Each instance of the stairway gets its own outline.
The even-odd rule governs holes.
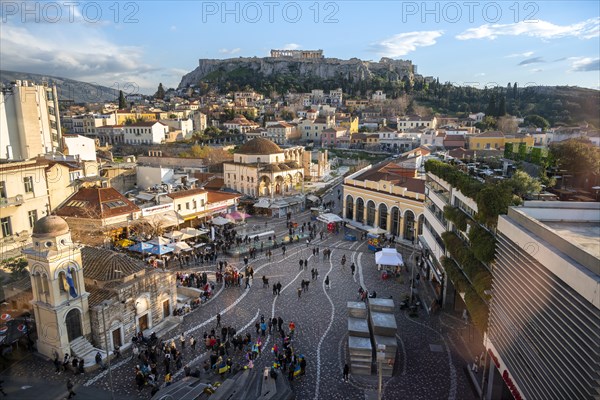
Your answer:
[[[80,336],[82,337],[77,338],[70,342],[71,354],[73,356],[84,359],[84,366],[87,371],[91,367],[95,366],[95,357],[98,351],[102,356],[103,363],[106,359],[106,353],[101,349],[94,348],[88,340],[84,336]]]

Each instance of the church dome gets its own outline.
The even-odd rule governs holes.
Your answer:
[[[38,220],[35,224],[33,231],[33,235],[36,236],[55,237],[69,232],[69,227],[66,221],[62,218],[58,216],[50,215]]]
[[[236,153],[238,154],[257,155],[265,155],[283,153],[283,150],[276,144],[270,140],[264,138],[255,138],[242,145]]]

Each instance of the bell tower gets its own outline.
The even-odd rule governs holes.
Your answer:
[[[88,302],[89,293],[85,290],[82,266],[81,247],[72,242],[69,228],[65,220],[60,217],[49,215],[38,220],[34,226],[32,238],[33,244],[22,251],[27,258],[29,271],[32,283],[33,298],[32,302],[38,335],[37,348],[40,353],[51,359],[56,351],[61,358],[66,353],[70,353],[70,342],[82,336],[89,336],[91,331]]]

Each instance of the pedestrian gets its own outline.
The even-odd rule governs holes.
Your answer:
[[[84,360],[82,357],[79,361],[78,368],[80,374],[84,374],[85,373],[84,366]]]
[[[304,261],[305,260],[301,259],[299,261],[299,270],[302,270],[303,268]]]
[[[170,373],[168,371],[165,376],[165,386],[170,386],[172,382],[172,378]]]
[[[245,289],[249,289],[250,288],[249,277],[250,276],[246,276],[245,281]]]
[[[347,363],[346,363],[343,370],[343,380],[344,382],[348,382],[349,380],[349,367]]]
[[[98,366],[103,370],[105,369],[105,368],[102,362],[102,357],[99,351],[98,351],[95,357],[95,361]]]
[[[73,357],[72,362],[72,366],[74,374],[77,375],[79,374],[78,365],[78,361],[77,357]]]
[[[61,363],[59,359],[58,353],[55,352],[54,355],[54,360],[55,372],[59,374],[61,373]]]
[[[216,320],[217,322],[216,327],[220,327],[221,325],[221,316],[219,312],[216,316]]]
[[[272,329],[273,323],[271,319],[269,317],[268,322],[268,326],[269,334],[273,333],[272,332]]]
[[[328,289],[330,289],[330,282],[329,275],[327,275],[325,281],[325,287]]]
[[[180,336],[181,349],[183,350],[185,347],[186,339],[184,333],[182,332]]]
[[[196,341],[194,336],[191,336],[190,339],[190,347],[191,347],[194,352],[195,350]]]
[[[351,265],[351,270],[353,276],[355,272],[355,265],[353,262]]]
[[[300,286],[297,290],[298,298],[299,300],[301,297],[301,295],[303,290]]]
[[[282,286],[280,282],[278,282],[277,285],[277,295],[280,295]]]
[[[68,379],[67,383],[66,384],[68,391],[68,395],[67,399],[71,399],[72,397],[76,395],[76,394],[73,389],[74,387],[74,385],[71,379]]]
[[[304,262],[304,270],[307,270],[308,264],[308,259],[305,259]]]

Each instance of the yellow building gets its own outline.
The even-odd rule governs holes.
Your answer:
[[[398,238],[412,242],[422,232],[425,191],[425,180],[415,177],[416,171],[414,161],[418,161],[414,156],[412,160],[405,159],[391,161],[374,169],[370,166],[351,175],[344,180],[343,205],[343,215],[349,224],[367,230],[378,229]]]
[[[136,121],[140,120],[149,121],[153,121],[157,120],[157,113],[151,112],[145,112],[143,113],[137,112],[121,111],[117,111],[116,114],[117,121],[116,125],[125,125],[127,121]]]
[[[473,135],[468,137],[469,149],[475,150],[482,149],[480,150],[489,149],[503,149],[506,143],[525,143],[529,147],[534,145],[534,138],[528,135],[510,134],[505,134],[499,131],[488,131]]]
[[[351,117],[336,119],[338,123],[337,125],[340,127],[345,128],[350,132],[350,134],[354,133],[358,133],[359,125],[358,127],[359,122],[359,118],[357,117],[352,117],[351,115]]]

